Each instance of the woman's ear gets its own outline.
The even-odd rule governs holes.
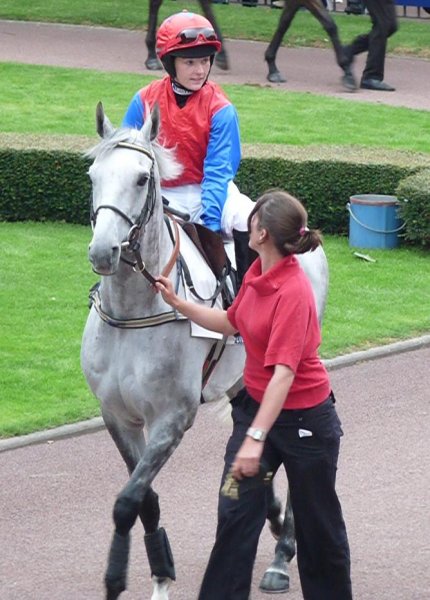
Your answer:
[[[258,231],[258,238],[257,243],[260,244],[264,243],[268,239],[269,235],[267,229],[263,228]]]

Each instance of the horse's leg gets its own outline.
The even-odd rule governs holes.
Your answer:
[[[150,539],[145,539],[154,585],[152,600],[167,600],[167,590],[170,581],[175,578],[173,561],[167,536],[163,529],[158,529],[158,520],[159,516],[158,499],[150,487],[152,481],[178,445],[185,431],[191,424],[195,414],[191,415],[184,413],[177,413],[153,426],[150,438],[126,485],[117,497],[113,511],[115,529],[111,545],[105,579],[107,592],[105,600],[116,600],[125,589],[130,541],[130,531],[139,515],[149,531],[148,535]],[[110,426],[109,429],[122,455],[132,464],[135,450],[130,451],[129,431]],[[150,506],[149,516],[145,509]]]
[[[155,48],[156,44],[156,36],[157,22],[159,10],[163,0],[149,0],[149,8],[148,27],[145,42],[147,47],[148,55],[144,65],[150,70],[161,70],[163,67],[156,54]]]
[[[139,517],[144,527],[145,533],[145,544],[151,571],[151,576],[159,578],[158,582],[161,586],[165,578],[175,580],[175,572],[173,562],[167,537],[164,530],[159,528],[160,511],[158,495],[150,486],[143,498],[138,511]],[[129,456],[123,454],[126,464],[129,460]],[[154,574],[162,572],[167,574],[163,577]],[[138,461],[129,470],[131,475]]]
[[[269,522],[269,527],[272,534],[276,540],[279,540],[282,530],[283,520],[284,518],[282,512],[282,505],[279,499],[275,495],[274,491],[273,480],[270,485],[267,489],[267,502],[268,508],[267,515],[267,519]]]
[[[216,55],[215,59],[215,63],[220,69],[225,70],[229,70],[230,66],[227,51],[225,50],[223,37],[213,12],[210,0],[199,0],[204,16],[210,21],[213,26],[219,40],[221,41],[222,45],[221,51]]]
[[[106,595],[106,600],[116,600],[122,592],[126,589],[127,579],[127,571],[130,541],[129,530],[120,531],[116,528],[111,546],[108,564],[108,568],[105,575]],[[116,421],[112,419],[110,413],[104,413],[102,408],[103,416],[105,424],[126,465],[130,476],[134,470],[140,459],[145,448],[145,440],[143,434],[142,429],[127,429],[119,426]]]
[[[150,487],[141,505],[139,512],[139,516],[144,526],[145,532],[144,540],[152,578],[154,587],[152,600],[168,600],[168,589],[171,581],[176,579],[173,558],[168,538],[165,529],[159,527],[160,510],[159,505],[158,496]]]
[[[288,591],[289,587],[289,583],[288,564],[295,555],[295,540],[294,521],[289,491],[288,491],[286,508],[283,522],[278,541],[275,548],[275,557],[271,564],[265,572],[259,586],[261,591],[268,593],[279,593]]]
[[[347,60],[346,56],[339,38],[337,26],[333,19],[320,0],[304,0],[303,4],[319,22],[329,36],[335,53],[337,63],[342,69]]]
[[[304,0],[304,4],[313,15],[320,23],[330,38],[335,54],[337,63],[344,72],[344,75],[342,81],[345,87],[351,91],[355,90],[357,86],[351,70],[350,60],[348,58],[340,41],[337,26],[330,14],[324,6],[319,0]]]
[[[265,52],[264,58],[268,65],[269,71],[267,78],[271,83],[279,83],[286,82],[286,78],[282,76],[276,65],[276,56],[285,34],[290,26],[295,15],[301,4],[301,0],[288,0],[286,2],[279,21],[278,26],[270,43]]]

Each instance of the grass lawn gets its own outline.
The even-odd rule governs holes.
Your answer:
[[[327,97],[304,93],[296,93],[273,89],[239,85],[225,85],[225,91],[238,109],[243,143],[286,144],[301,146],[315,145],[358,146],[401,150],[430,153],[430,112]],[[2,93],[2,132],[15,134],[21,139],[27,134],[66,134],[95,136],[95,106],[100,99],[113,125],[119,125],[134,92],[150,81],[151,77],[120,73],[106,73],[97,71],[5,63],[0,63],[0,79],[9,83]],[[256,118],[255,106],[265,106]]]
[[[1,405],[0,437],[23,434],[99,415],[98,404],[89,391],[80,369],[79,359],[81,336],[88,312],[87,292],[96,279],[87,260],[87,246],[91,235],[90,228],[56,223],[0,223],[0,249],[3,259],[0,266],[0,300],[5,318],[2,327],[2,343],[0,351]],[[322,357],[328,358],[352,351],[410,337],[430,331],[430,317],[427,300],[430,296],[430,262],[426,253],[416,249],[377,250],[367,251],[377,262],[369,263],[354,257],[347,239],[328,236],[324,243],[330,266],[330,291],[323,327]]]

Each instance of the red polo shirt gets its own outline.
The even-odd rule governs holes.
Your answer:
[[[300,409],[312,407],[324,401],[330,393],[330,384],[327,372],[318,355],[318,348],[321,342],[321,337],[313,293],[310,282],[294,256],[287,256],[265,273],[261,274],[261,262],[258,258],[249,269],[243,281],[239,294],[227,312],[228,319],[243,337],[246,350],[246,360],[244,372],[244,382],[249,393],[256,401],[261,402],[267,386],[273,374],[274,366],[278,364],[286,365],[294,372],[295,376],[283,408],[288,409]]]

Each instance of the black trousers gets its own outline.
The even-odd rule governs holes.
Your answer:
[[[397,29],[397,25],[396,8],[394,0],[364,0],[364,4],[368,11],[372,22],[372,30],[367,34],[359,35],[354,39],[349,48],[351,56],[364,52],[368,52],[366,63],[361,79],[368,79],[373,78],[382,81],[384,78],[384,70],[387,40]]]
[[[340,438],[342,434],[341,425],[334,407],[334,398],[332,394],[324,403],[312,409],[283,411],[272,428],[265,443],[262,462],[265,468],[274,474],[282,463],[287,473],[295,522],[298,565],[304,600],[351,600],[350,556],[346,530],[339,501],[335,489],[335,484]],[[266,519],[268,499],[267,485],[261,477],[244,479],[239,485],[237,500],[220,494],[216,538],[198,597],[199,600],[249,600],[253,568],[260,534]],[[224,471],[221,484],[222,488],[231,465],[258,408],[257,404],[243,389],[232,402],[233,431],[226,448]]]

